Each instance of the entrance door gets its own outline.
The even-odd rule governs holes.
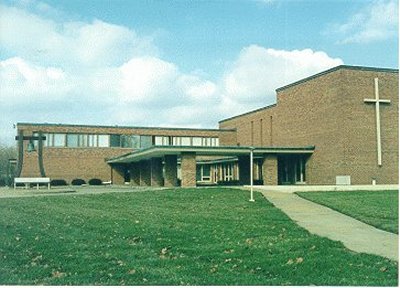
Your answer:
[[[282,155],[278,157],[278,185],[285,185],[304,184],[306,180],[305,166],[306,158],[302,155]]]

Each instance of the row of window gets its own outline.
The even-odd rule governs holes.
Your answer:
[[[214,137],[186,137],[164,136],[129,135],[109,134],[111,135],[101,134],[83,134],[61,133],[44,133],[46,140],[43,141],[44,146],[51,147],[70,147],[74,148],[79,147],[116,147],[140,149],[147,148],[154,145],[159,146],[163,145],[166,146],[219,146],[219,139]],[[38,133],[34,133],[34,137],[38,135]]]

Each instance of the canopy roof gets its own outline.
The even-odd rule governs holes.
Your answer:
[[[111,164],[116,163],[127,163],[138,162],[142,160],[149,160],[147,159],[162,157],[166,155],[180,155],[183,153],[194,153],[200,156],[235,156],[248,155],[253,150],[253,155],[274,154],[311,154],[314,152],[315,146],[292,147],[261,147],[239,146],[223,146],[215,147],[193,146],[153,146],[149,148],[139,150],[119,156],[107,159],[107,163]]]

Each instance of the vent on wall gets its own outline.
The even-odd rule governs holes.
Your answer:
[[[351,185],[351,176],[349,175],[339,175],[341,176],[336,176],[336,185]]]

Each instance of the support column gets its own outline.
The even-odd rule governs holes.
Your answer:
[[[150,161],[146,160],[145,160],[139,162],[140,168],[140,186],[151,186],[151,168]]]
[[[162,159],[160,158],[153,158],[150,160],[151,164],[151,186],[153,186],[158,187],[163,186],[163,178],[162,163]]]
[[[166,155],[164,159],[165,165],[165,173],[164,186],[167,187],[175,187],[178,185],[177,180],[177,156],[175,155]]]
[[[238,157],[239,175],[239,179],[240,185],[250,185],[250,157],[246,155],[247,156],[240,156]]]
[[[112,172],[112,184],[123,185],[124,183],[124,176],[126,167],[123,165],[119,164],[115,164],[111,166]],[[102,180],[104,181],[103,178]],[[106,181],[108,181],[107,179]]]
[[[194,153],[182,153],[181,156],[181,166],[182,182],[181,186],[184,187],[195,187],[196,185],[196,154]]]
[[[131,163],[129,167],[130,171],[130,184],[133,186],[140,186],[140,166],[138,162],[134,162],[136,163]]]
[[[277,155],[266,155],[264,158],[262,168],[262,173],[264,185],[278,185],[278,159]]]

